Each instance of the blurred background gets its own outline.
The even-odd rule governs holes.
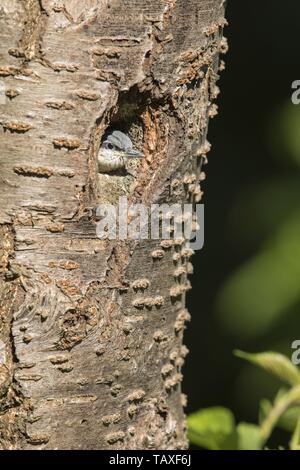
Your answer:
[[[246,2],[228,0],[227,12],[228,26],[225,31],[230,47],[226,58],[226,70],[222,73],[219,83],[221,94],[218,99],[219,115],[210,122],[209,139],[213,146],[206,169],[207,179],[204,184],[205,198],[205,247],[194,256],[195,273],[192,278],[193,289],[188,295],[188,306],[193,319],[185,333],[185,344],[191,349],[185,365],[183,390],[188,396],[188,413],[206,407],[219,405],[230,408],[238,421],[257,422],[259,399],[273,398],[280,383],[261,370],[233,356],[233,349],[255,352],[274,350],[291,357],[293,340],[300,339],[300,105],[296,106],[291,103],[292,81],[300,80],[299,37],[300,0],[253,0]],[[284,433],[273,437],[282,443]]]

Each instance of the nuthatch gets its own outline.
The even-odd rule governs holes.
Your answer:
[[[127,135],[120,131],[115,130],[108,134],[103,142],[99,150],[98,155],[98,171],[101,173],[105,173],[124,168],[128,159],[133,158],[140,158],[144,156],[141,152],[133,149],[133,145],[131,139]]]

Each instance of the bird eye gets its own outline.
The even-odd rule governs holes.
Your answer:
[[[105,141],[102,146],[103,146],[103,148],[107,149],[111,149],[111,150],[115,148],[115,146],[111,143],[107,141]]]

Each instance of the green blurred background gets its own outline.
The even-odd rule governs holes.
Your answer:
[[[231,351],[236,348],[252,352],[275,350],[291,357],[293,340],[300,339],[300,105],[296,106],[291,103],[292,82],[300,78],[300,48],[298,35],[300,14],[300,0],[253,0],[246,2],[228,0],[227,12],[228,26],[225,31],[230,48],[226,58],[226,68],[220,78],[219,116],[210,122],[209,139],[213,147],[206,167],[207,179],[204,185],[205,195],[205,247],[194,256],[195,272],[192,279],[193,289],[188,297],[188,306],[192,316],[192,321],[185,333],[185,342],[191,351],[185,366],[184,392],[189,395],[188,413],[204,407],[219,405],[229,407],[239,421],[257,422],[258,406],[260,398],[273,398],[280,383],[264,372],[234,357]],[[274,440],[283,441],[284,435],[275,433]]]

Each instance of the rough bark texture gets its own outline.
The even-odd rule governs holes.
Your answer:
[[[125,194],[134,202],[154,203],[199,200],[201,196],[199,162],[209,149],[206,137],[208,117],[215,114],[216,81],[219,64],[218,55],[227,48],[222,33],[224,22],[224,1],[218,0],[0,0],[0,79],[5,89],[6,103],[0,105],[1,170],[0,182],[0,446],[4,449],[178,449],[187,447],[181,390],[181,369],[187,350],[182,344],[183,323],[188,319],[185,303],[191,252],[182,241],[109,242],[96,238],[94,208],[99,201],[116,202],[119,194]],[[143,161],[129,176],[97,175],[96,156],[103,133],[108,126],[126,131],[145,154]]]

